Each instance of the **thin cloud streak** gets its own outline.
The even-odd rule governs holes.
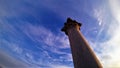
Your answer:
[[[69,49],[70,47],[68,39],[65,35],[60,35],[62,34],[57,35],[53,34],[50,30],[45,28],[41,26],[35,26],[31,24],[26,24],[28,25],[24,27],[26,28],[21,28],[23,30],[24,29],[24,31],[23,31],[29,38],[35,42],[46,44],[44,46],[46,47],[44,48],[52,52],[60,55],[62,54],[66,55],[64,54],[68,55],[71,54],[60,50],[61,49]],[[63,59],[69,60],[67,59],[70,58],[70,56],[69,56]],[[71,60],[72,58],[68,61],[73,61]],[[40,47],[38,46],[37,46],[38,48]]]
[[[120,45],[119,47],[120,41],[120,31],[119,33],[120,27],[120,20],[118,19],[120,19],[119,15],[120,17],[120,13],[119,10],[120,12],[119,4],[118,0],[113,0],[115,1],[111,0],[110,0],[108,1],[109,5],[106,5],[110,8],[110,12],[111,12],[113,17],[111,17],[112,19],[110,22],[108,21],[109,19],[107,16],[104,16],[103,19],[104,19],[103,21],[105,24],[106,22],[109,27],[110,28],[107,28],[107,32],[105,33],[111,37],[107,40],[102,42],[102,43],[97,41],[96,43],[101,46],[102,46],[101,49],[96,47],[94,47],[101,51],[101,53],[97,54],[100,56],[100,60],[102,61],[104,67],[107,68],[113,68],[120,67],[120,58],[119,60],[120,52]],[[98,16],[95,17],[99,19],[98,20],[102,17],[98,18],[100,17]],[[103,29],[104,31],[106,27],[104,25]],[[104,9],[100,9],[103,10],[107,11],[105,13],[108,11]],[[101,14],[104,15],[104,13]],[[107,17],[108,19],[105,18]]]
[[[45,28],[41,26],[35,26],[29,23],[30,24],[28,24],[22,28],[20,26],[21,30],[23,30],[24,33],[32,40],[36,42],[41,43],[41,42],[47,45],[52,47],[63,48],[70,48],[68,38],[67,40],[67,36],[61,34],[57,35],[53,33],[48,29]]]
[[[1,59],[0,64],[4,67],[2,68],[6,67],[4,68],[11,68],[9,67],[14,68],[21,68],[19,67],[27,68],[29,65],[28,64],[21,61],[21,62],[14,58],[8,55],[4,52],[0,50],[0,61]]]
[[[49,46],[47,48],[45,47],[46,50],[50,50],[52,52],[57,54],[62,55],[64,55],[64,58],[61,58],[61,56],[60,57],[60,59],[54,58],[51,57],[47,51],[45,51],[42,53],[33,53],[33,51],[23,48],[21,48],[21,45],[23,44],[19,44],[19,46],[17,43],[8,41],[9,40],[3,39],[1,44],[10,49],[12,54],[12,52],[13,52],[18,55],[17,57],[23,61],[21,62],[24,62],[28,64],[33,67],[40,67],[44,66],[43,67],[47,65],[44,65],[44,62],[43,64],[41,58],[45,56],[47,56],[49,60],[48,61],[49,63],[49,61],[50,59],[57,60],[57,62],[60,62],[62,60],[66,62],[72,62],[72,60],[70,59],[72,59],[70,55],[69,55],[70,53],[65,52],[58,49],[68,49],[69,47],[68,40],[66,40],[67,38],[66,36],[58,35],[53,34],[52,32],[47,29],[43,27],[35,26],[31,24],[28,25],[28,24],[25,26],[23,26],[22,28],[21,27],[16,27],[19,28],[23,30],[23,31],[23,33],[25,29],[25,33],[26,31],[25,35],[29,37],[32,41],[37,42],[40,44],[41,42],[45,44],[45,46]],[[18,32],[17,31],[15,27],[11,25],[8,23],[3,23],[1,24],[5,26],[1,28],[7,32],[8,32],[10,28],[12,30],[8,33],[11,33],[12,31],[13,34]],[[42,56],[37,60],[39,61],[35,61],[34,59],[35,57],[33,56],[38,55],[40,54],[44,55]],[[46,63],[48,66],[46,67],[50,67],[50,64],[48,63],[48,64]],[[21,40],[18,40],[22,42],[20,43],[25,43]],[[24,30],[22,29],[23,27],[26,27],[24,29]],[[9,29],[7,28],[8,26],[9,28]],[[48,40],[47,42],[45,41]],[[51,47],[53,48],[48,48]],[[55,60],[54,62],[56,62]]]
[[[113,25],[112,26],[117,28],[112,28],[114,29],[112,32],[112,30],[108,33],[110,33],[112,37],[111,38],[107,43],[108,43],[108,46],[109,44],[112,48],[111,47],[109,51],[111,58],[112,59],[108,60],[108,63],[111,63],[107,66],[112,67],[120,67],[120,57],[119,59],[120,53],[120,45],[119,47],[120,43],[120,31],[119,33],[120,27],[120,10],[119,5],[120,7],[120,2],[117,0],[112,1],[114,0],[110,0],[109,3],[112,14],[113,15],[115,20],[118,20],[116,22],[118,23],[115,23],[119,25],[115,25],[114,21],[113,23],[112,21]],[[106,48],[107,50],[107,47]]]
[[[43,2],[36,0],[38,1],[31,1],[27,0],[24,2],[33,6],[29,7],[23,4],[22,1],[18,1],[12,0],[13,1],[9,1],[5,2],[5,1],[0,2],[0,9],[1,7],[0,16],[2,18],[10,16],[9,17],[9,18],[13,17],[18,16],[17,18],[19,18],[19,14],[20,15],[26,14],[31,15],[38,19],[37,16],[38,15],[36,10],[38,9],[40,10],[44,10],[40,8],[44,8],[49,9],[56,13],[60,15],[63,20],[64,17],[64,19],[68,16],[73,17],[77,19],[82,18],[81,13],[85,11],[89,13],[90,15],[91,11],[87,10],[88,8],[84,6],[88,6],[91,5],[82,1],[68,1],[64,2],[64,5],[58,6],[60,5],[62,1],[59,2],[54,0],[51,1],[45,0]],[[41,49],[40,46],[42,45],[46,45],[42,47],[47,50],[48,50],[53,53],[57,54],[64,55],[64,57],[60,57],[61,59],[61,60],[57,59],[53,59],[49,54],[48,51],[44,51],[43,53],[39,53],[46,56],[47,56],[51,59],[59,61],[64,60],[72,61],[71,58],[70,53],[66,53],[66,52],[59,50],[62,49],[68,49],[70,48],[69,44],[68,39],[65,35],[61,34],[59,34],[57,35],[50,30],[42,26],[39,26],[33,25],[27,22],[23,21],[21,22],[24,22],[24,26],[19,26],[18,24],[17,28],[20,28],[27,37],[31,40],[36,43],[37,43],[41,44],[37,46],[35,45],[34,45],[35,47]],[[103,8],[99,8],[101,9],[97,9],[93,10],[97,19],[98,23],[99,24],[101,28],[98,34],[97,39],[101,38],[102,32],[105,28],[107,23],[108,27],[109,26],[108,33],[111,37],[110,39],[102,43],[98,40],[95,42],[90,42],[90,44],[93,44],[94,49],[98,50],[103,52],[101,53],[96,52],[99,56],[103,62],[104,63],[104,67],[109,67],[105,65],[112,65],[111,62],[117,63],[118,61],[118,64],[114,64],[116,67],[119,63],[118,57],[119,55],[119,50],[118,50],[120,47],[118,47],[120,41],[119,41],[120,36],[119,32],[120,28],[118,28],[119,22],[118,25],[114,25],[113,23],[109,25],[109,23],[104,19],[107,12],[105,13],[101,10],[106,10]],[[19,54],[21,54],[24,52],[24,57],[21,58],[24,60],[24,61],[29,63],[30,61],[37,65],[32,65],[35,66],[41,64],[42,67],[42,63],[43,64],[40,59],[38,62],[33,60],[34,56],[35,55],[39,55],[38,53],[34,54],[33,55],[33,51],[26,49],[25,49],[25,53],[24,50],[24,49],[20,48],[18,44],[12,43],[14,49],[13,51]],[[1,32],[4,31],[4,30],[12,35],[17,35],[21,37],[17,32],[16,28],[15,28],[9,23],[3,23],[7,21],[0,21],[0,28],[2,23],[2,28]],[[116,10],[112,12],[116,20],[119,21],[120,17],[119,12],[119,7],[117,6],[115,4],[120,2],[116,2],[116,0],[115,0],[114,4],[115,6],[114,7],[112,6],[113,4],[111,4],[111,9],[112,8],[113,8],[115,8],[110,10]],[[53,66],[50,66],[55,68],[58,67],[63,68],[68,66],[57,65],[53,64]],[[82,3],[82,8],[80,8],[81,4],[79,3]],[[20,4],[22,4],[22,7],[19,7]],[[27,61],[25,57],[29,58]],[[101,45],[102,46],[97,46],[97,44]],[[4,42],[8,44],[10,42]],[[113,27],[117,27],[115,28],[113,30]],[[91,30],[90,31],[90,32],[94,30],[95,29]],[[113,49],[115,50],[111,51],[113,47]],[[90,10],[92,9],[89,6]],[[16,6],[13,4],[17,4]],[[37,7],[37,6],[41,7],[39,8]],[[89,41],[90,41],[89,37],[88,40]],[[38,18],[41,19],[42,17]],[[116,54],[113,56],[111,55]],[[87,0],[85,1],[89,2]],[[111,3],[113,2],[112,1],[112,0],[111,1]],[[11,50],[13,49],[11,48],[10,48]],[[11,9],[14,8],[16,9]],[[84,13],[83,15],[85,16]],[[45,66],[44,64],[43,67]],[[18,4],[19,2],[19,6]],[[47,2],[47,6],[46,4]],[[56,3],[56,7],[55,5]],[[114,20],[113,22],[115,22]],[[13,41],[12,39],[11,41]],[[69,8],[70,7],[72,8]],[[49,64],[48,65],[49,67]]]

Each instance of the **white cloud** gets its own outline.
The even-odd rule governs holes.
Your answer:
[[[51,68],[74,68],[66,65],[51,65]]]
[[[70,53],[65,52],[59,49],[64,49],[68,48],[66,49],[70,48],[69,41],[67,37],[67,36],[61,34],[57,35],[53,33],[53,32],[48,29],[45,28],[41,26],[36,26],[29,23],[28,22],[26,26],[25,24],[25,26],[20,28],[22,31],[23,29],[23,31],[32,41],[37,42],[40,44],[42,43],[44,46],[43,47],[45,48],[42,48],[52,52],[53,53],[61,55],[59,58],[61,59],[52,58],[48,52],[47,51],[43,51],[46,52],[44,54],[50,59],[54,59],[52,60],[60,62],[61,60],[67,62],[71,62],[72,61],[72,57]],[[39,48],[39,46],[36,47]],[[61,56],[65,55],[64,56],[64,57]],[[61,57],[63,58],[60,58]]]
[[[2,40],[0,43],[1,45],[0,46],[2,47],[11,49],[12,51],[18,54],[22,54],[23,53],[23,49],[20,47],[21,46],[15,43],[9,42],[7,40],[3,39]]]
[[[23,30],[24,33],[32,40],[36,42],[43,43],[47,45],[52,47],[63,48],[69,48],[70,46],[69,47],[69,42],[67,38],[67,36],[61,34],[57,35],[48,29],[45,28],[41,26],[37,26],[30,24],[28,24],[26,25],[20,29]]]
[[[72,54],[66,54],[60,57],[60,58],[65,61],[73,61],[72,56]]]
[[[66,48],[68,49],[70,47],[69,44],[67,37],[67,36],[61,34],[57,35],[53,33],[53,32],[48,29],[45,28],[41,26],[35,26],[31,24],[27,23],[27,24],[24,25],[26,26],[17,27],[20,28],[22,31],[23,29],[23,31],[32,41],[44,44],[48,46],[48,47],[44,49],[49,50],[50,50],[50,51],[55,53],[58,54],[68,54],[66,55],[70,54],[63,51],[59,50],[60,49],[65,49],[63,48],[67,49]],[[36,61],[35,62],[34,57],[35,54],[37,55],[40,53],[34,53],[33,52],[33,51],[23,48],[19,47],[22,45],[14,42],[13,42],[11,38],[11,41],[10,41],[3,39],[2,38],[2,42],[0,42],[2,45],[0,46],[4,47],[2,46],[9,48],[11,50],[11,54],[13,51],[16,55],[17,53],[17,58],[21,59],[22,61],[20,62],[24,62],[34,67],[39,66],[39,67],[43,65],[43,66],[47,66],[43,63],[42,62],[44,61],[38,60],[40,61]],[[4,21],[0,22],[1,26],[2,25],[1,29],[2,27],[2,31],[9,33],[12,33],[10,34],[16,36],[17,32],[18,33],[15,27],[9,23],[5,22],[7,21]],[[56,58],[52,58],[47,51],[44,54],[45,55],[41,57],[47,56],[49,60],[50,59],[54,59]],[[67,61],[73,61],[71,60],[70,56],[66,56],[63,58]],[[21,40],[23,39],[19,39],[19,41]],[[27,60],[26,58],[27,56]],[[69,57],[70,59],[68,59]],[[50,47],[52,48],[49,48]],[[43,52],[42,54],[43,55]],[[48,65],[49,67],[49,64]]]
[[[94,13],[95,19],[96,17],[99,25],[100,26],[101,26],[103,22],[103,16],[104,10],[100,10],[104,8],[98,8],[100,9],[96,8],[98,9],[94,9]]]
[[[111,26],[110,24],[111,28],[113,29],[109,30],[110,36],[111,34],[111,39],[106,42],[105,45],[106,43],[105,50],[104,49],[103,54],[105,54],[109,56],[110,56],[109,60],[106,60],[104,64],[106,67],[111,68],[112,67],[113,68],[120,67],[120,57],[119,59],[120,53],[120,31],[119,33],[120,27],[120,9],[119,5],[120,7],[120,2],[118,0],[114,0],[113,2],[113,0],[109,0],[109,3],[112,15],[113,15],[113,19],[112,24]],[[116,21],[117,22],[114,21],[115,19]],[[111,27],[116,27],[114,28]],[[109,65],[106,65],[107,64]]]
[[[120,6],[119,8],[120,4],[120,1],[118,0],[109,0],[109,3],[111,11],[115,19],[120,23]]]
[[[3,67],[4,68],[4,67],[7,68],[8,67],[9,68],[10,67],[15,68],[24,67],[22,68],[27,68],[28,66],[28,64],[24,62],[20,61],[19,61],[16,59],[10,56],[6,53],[1,50],[0,51],[0,63]]]
[[[109,35],[110,36],[108,40],[103,42],[102,43],[98,41],[97,44],[98,44],[103,47],[98,48],[96,47],[97,45],[94,47],[101,51],[101,52],[102,53],[98,54],[100,58],[100,59],[102,62],[104,68],[119,68],[120,66],[120,57],[119,59],[120,53],[120,31],[119,33],[120,27],[120,9],[119,5],[120,7],[120,2],[117,0],[109,0],[108,3],[110,4],[105,6],[110,8],[110,10],[111,11],[107,12],[109,11],[105,9],[101,9],[101,11],[105,10],[105,13],[108,13],[108,14],[101,13],[100,15],[98,12],[98,16],[95,12],[96,18],[98,18],[98,20],[100,20],[102,15],[104,15],[103,18],[103,23],[103,27],[101,27],[103,30],[107,27],[105,26],[109,26],[109,27],[106,32],[108,36]],[[111,12],[112,15],[108,15],[113,17],[110,18],[105,15],[111,14],[110,13],[110,12]],[[104,24],[105,22],[107,25]]]
[[[7,49],[8,47],[9,51],[10,52],[3,53],[5,52],[0,50],[0,57],[1,55],[0,60],[1,60],[0,63],[3,67],[10,67],[15,68],[13,67],[17,68],[21,67],[25,68],[23,67],[27,68],[28,66],[28,68],[33,67],[37,67],[48,66],[46,65],[45,65],[43,61],[39,61],[37,60],[36,62],[35,57],[35,56],[40,54],[44,55],[39,58],[45,57],[45,54],[48,58],[49,55],[46,55],[46,53],[33,53],[35,52],[24,48],[22,48],[18,45],[14,43],[9,42],[6,40],[2,40],[2,42],[0,44],[3,45],[4,45],[4,47],[6,48],[2,50],[8,51],[6,50],[5,49]],[[1,47],[3,48],[3,46]],[[14,52],[14,56],[13,54]],[[16,58],[13,58],[14,57]]]

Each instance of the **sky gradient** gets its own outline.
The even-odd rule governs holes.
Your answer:
[[[120,53],[120,6],[120,1],[118,0],[74,0],[76,1],[70,0],[0,0],[0,67],[10,68],[63,68],[73,68],[73,62],[71,54],[69,42],[68,38],[64,33],[60,31],[63,26],[65,21],[66,21],[67,17],[70,17],[75,20],[82,23],[81,31],[88,42],[95,52],[97,56],[101,62],[104,68],[115,68],[120,67],[120,57],[119,59]]]

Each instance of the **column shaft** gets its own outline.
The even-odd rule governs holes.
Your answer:
[[[102,67],[100,63],[96,57],[93,51],[88,44],[82,35],[80,31],[73,27],[74,28],[71,28],[67,30],[70,43],[71,47],[72,54],[73,58],[74,66],[76,68],[102,68]]]

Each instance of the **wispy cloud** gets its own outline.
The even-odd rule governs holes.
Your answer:
[[[64,35],[66,34],[59,33],[55,33],[50,29],[43,27],[45,26],[39,25],[34,25],[29,23],[28,21],[21,21],[21,19],[19,19],[19,23],[17,22],[11,24],[9,20],[9,22],[4,19],[4,21],[0,19],[0,32],[4,34],[9,37],[9,40],[4,39],[3,41],[1,46],[4,45],[6,45],[13,52],[18,54],[18,57],[28,64],[29,64],[34,67],[40,67],[57,68],[55,67],[62,68],[72,68],[66,65],[57,63],[57,61],[59,62],[63,61],[70,62],[72,61],[72,57],[70,53],[62,50],[60,49],[67,49],[69,52],[70,48],[69,43],[67,36]],[[113,20],[111,20],[112,18],[109,18],[109,16],[105,16],[109,14],[103,6],[100,7],[100,6],[96,8],[93,10],[94,14],[93,14],[97,21],[98,26],[99,24],[100,30],[96,32],[96,28],[91,29],[91,27],[88,31],[92,33],[94,29],[94,32],[98,33],[96,41],[90,41],[92,40],[88,38],[88,40],[95,50],[96,52],[103,64],[105,68],[112,67],[119,67],[120,61],[119,57],[120,55],[119,51],[120,47],[119,48],[120,40],[119,42],[120,34],[119,32],[120,28],[120,12],[119,4],[118,0],[110,0],[109,3],[110,6],[106,6],[111,8],[111,9]],[[41,2],[40,0],[32,1],[27,0],[23,2],[22,0],[20,1],[11,0],[13,1],[0,0],[0,7],[1,11],[0,12],[0,16],[2,19],[9,16],[10,17],[8,18],[15,17],[16,20],[16,15],[18,18],[22,18],[18,16],[21,16],[27,14],[34,17],[39,20],[39,19],[43,18],[41,15],[44,11],[40,11],[43,10],[48,9],[55,13],[56,13],[61,16],[62,20],[64,17],[64,19],[68,16],[73,17],[79,20],[88,16],[82,12],[88,12],[88,14],[92,14],[90,10],[92,9],[90,2],[86,0],[83,2],[82,0],[72,1],[71,0],[67,1],[57,1],[53,0],[49,1],[50,0],[45,0]],[[30,40],[36,44],[34,45],[31,44],[31,45],[43,51],[40,52],[35,52],[29,49],[21,47],[25,42],[24,37],[29,39]],[[110,38],[104,41],[100,42],[99,38],[105,39],[105,38],[102,33],[104,33],[104,29],[108,36],[109,34],[110,36]],[[54,53],[54,55],[60,55],[54,58],[53,59],[53,54],[49,54],[51,53]],[[21,23],[21,22],[25,23],[22,26],[18,24]],[[2,35],[0,33],[0,38],[2,38],[3,39]],[[21,32],[20,33],[17,29],[20,29]],[[48,61],[47,63],[42,62],[44,61]],[[21,43],[16,43],[16,41]],[[52,62],[49,61],[50,59]],[[48,57],[47,58],[47,59],[44,58]],[[4,64],[1,65],[4,66]],[[22,35],[24,34],[25,36]],[[47,6],[46,4],[47,2]],[[114,23],[115,21],[115,25]]]
[[[96,8],[98,9],[94,9],[94,13],[95,19],[96,17],[99,25],[100,26],[101,26],[103,22],[103,20],[104,14],[103,16],[104,10],[100,10],[105,8]]]
[[[70,50],[69,47],[70,49],[69,41],[67,37],[67,36],[64,35],[60,33],[57,35],[48,29],[45,28],[41,26],[37,26],[30,24],[28,24],[24,26],[26,28],[21,27],[23,28],[21,28],[26,35],[32,40],[35,42],[38,42],[40,45],[41,43],[45,45],[43,46],[44,48],[45,49],[51,52],[56,54],[63,55],[63,54],[66,55],[64,54],[68,55],[69,55],[69,56],[65,57],[64,59],[68,61],[68,57],[70,62],[71,60],[72,62],[71,58],[72,59],[71,57],[70,59],[70,54],[71,53],[67,53],[66,51],[59,50],[62,49],[66,49]],[[40,47],[38,46],[37,46],[38,48]]]
[[[39,46],[34,45],[34,47],[41,49],[40,47],[42,43],[43,49],[43,54],[42,52],[38,52],[34,53],[34,51],[27,49],[22,47],[23,43],[25,43],[25,42],[21,40],[23,39],[20,39],[18,40],[22,42],[19,45],[14,39],[14,43],[12,40],[12,38],[10,41],[3,38],[1,44],[2,47],[8,48],[11,52],[12,53],[14,53],[17,57],[18,58],[23,61],[20,62],[24,62],[28,64],[30,65],[28,66],[37,67],[49,67],[51,66],[51,62],[50,64],[49,60],[52,60],[52,64],[53,63],[56,65],[58,65],[54,63],[57,62],[57,63],[64,62],[72,62],[72,57],[70,53],[68,53],[65,51],[59,50],[62,49],[68,49],[69,51],[69,46],[70,48],[69,43],[67,37],[67,36],[61,34],[57,35],[53,33],[53,32],[48,29],[47,29],[44,27],[40,26],[36,26],[29,23],[27,23],[27,25],[19,27],[16,27],[20,29],[21,29],[26,36],[34,42],[37,43],[39,43]],[[6,31],[8,33],[13,33],[10,35],[14,35],[16,36],[18,32],[15,27],[16,26],[14,26],[9,23],[1,23],[4,27],[1,28]],[[54,57],[55,58],[51,57],[51,55],[49,53],[49,52],[54,53],[59,55],[61,55],[56,58]],[[45,65],[43,60],[40,58],[46,59],[43,57],[47,57],[48,60],[45,60],[45,61],[47,65]],[[15,38],[17,37],[13,37],[16,39],[20,37]],[[37,60],[34,58],[38,57]],[[38,55],[41,54],[42,54],[42,56]],[[16,35],[14,34],[15,32],[16,34]],[[13,63],[15,62],[10,62]],[[10,28],[7,28],[8,27]],[[9,31],[10,30],[12,31]],[[65,57],[62,57],[63,56]],[[62,63],[61,64],[62,66]]]
[[[112,29],[114,30],[108,30],[111,32],[109,32],[111,36],[111,38],[107,43],[108,46],[106,46],[105,50],[106,48],[105,52],[107,50],[110,57],[111,57],[109,61],[108,59],[109,66],[108,64],[108,67],[115,67],[113,68],[118,67],[120,67],[120,57],[119,59],[120,53],[118,52],[120,52],[119,48],[120,50],[120,45],[119,47],[120,43],[120,32],[119,34],[120,26],[120,19],[119,21],[120,17],[120,11],[119,13],[120,10],[119,5],[120,7],[120,2],[117,0],[113,0],[115,1],[110,0],[109,3],[112,14],[114,19],[113,19],[111,27],[114,26],[112,27],[117,27]],[[116,21],[117,22],[114,21],[115,19]]]
[[[0,61],[1,59],[0,63],[3,67],[4,68],[4,67],[7,68],[21,68],[19,67],[27,68],[28,66],[28,64],[23,62],[21,62],[14,58],[8,55],[4,52],[0,50]]]
[[[105,6],[110,8],[110,12],[108,12],[108,10],[105,9],[102,9],[100,10],[101,11],[101,10],[105,10],[105,13],[109,13],[106,15],[104,13],[101,13],[99,17],[99,13],[96,14],[95,12],[96,18],[98,18],[98,22],[99,20],[102,20],[103,23],[107,23],[107,26],[109,26],[109,28],[107,28],[106,34],[109,35],[109,39],[107,39],[106,41],[103,41],[102,43],[98,41],[97,42],[98,45],[102,46],[101,49],[100,48],[95,47],[95,50],[96,48],[101,51],[101,53],[99,53],[100,60],[102,61],[103,65],[105,68],[117,68],[120,67],[120,59],[119,59],[120,53],[119,52],[120,50],[119,49],[120,49],[119,43],[120,44],[120,33],[119,33],[119,30],[120,30],[120,20],[119,20],[120,18],[119,16],[120,16],[120,12],[119,12],[120,11],[119,4],[120,4],[120,2],[118,0],[114,0],[114,1],[113,0],[110,0],[108,1],[109,4]],[[104,24],[104,27],[102,27],[103,29],[102,31],[104,30],[106,30],[105,28],[106,28],[106,25]],[[103,18],[103,20],[101,18],[102,15],[105,15],[102,17]],[[106,16],[109,14],[109,16],[111,16],[111,17]],[[111,15],[110,12],[112,13]],[[100,36],[98,37],[99,38]],[[99,12],[99,11],[98,12]],[[110,21],[109,20],[110,20]],[[102,33],[101,33],[102,34]],[[104,38],[104,37],[103,38]],[[97,45],[96,46],[97,46]]]
[[[74,68],[69,66],[63,65],[51,65],[51,68]]]
[[[52,47],[63,48],[69,48],[70,46],[69,47],[69,42],[67,38],[68,37],[60,33],[59,33],[57,36],[55,32],[54,34],[51,30],[44,28],[46,27],[40,26],[36,26],[29,23],[23,27],[21,27],[21,31],[22,29],[24,33],[32,40],[36,42],[42,43],[41,42],[47,45]]]

